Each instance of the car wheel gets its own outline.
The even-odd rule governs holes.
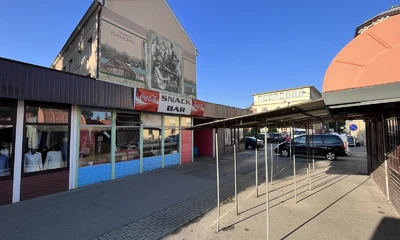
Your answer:
[[[289,151],[287,149],[283,149],[280,151],[280,155],[284,157],[288,157],[289,155]]]
[[[335,153],[333,152],[327,152],[325,155],[326,159],[331,161],[336,160],[337,157]]]
[[[253,149],[252,145],[248,145],[247,149],[249,150],[253,150]]]

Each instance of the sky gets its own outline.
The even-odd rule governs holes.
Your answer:
[[[197,98],[205,101],[243,108],[251,106],[253,99],[252,94],[300,86],[313,85],[321,91],[325,71],[334,57],[354,36],[355,28],[373,16],[387,10],[392,6],[400,4],[400,0],[337,0],[333,1],[307,0],[300,1],[294,0],[167,0],[170,6],[198,49],[197,66]],[[92,2],[92,0],[73,0],[65,1],[43,0],[38,1],[21,0],[17,1],[2,1],[0,8],[0,56],[34,64],[49,67]]]

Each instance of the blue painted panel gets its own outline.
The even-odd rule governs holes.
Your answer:
[[[140,173],[140,160],[132,160],[128,161],[120,162],[116,163],[116,175],[115,173],[116,178],[119,178]]]
[[[143,172],[153,171],[154,170],[158,169],[162,167],[162,157],[160,156],[153,156],[155,157],[151,157],[143,158]]]
[[[91,166],[80,167],[78,170],[78,187],[86,186],[92,184],[111,180],[111,163],[106,163],[108,164],[104,164]]]
[[[178,153],[174,153],[176,154],[169,154],[164,156],[164,166],[166,167],[170,166],[179,165],[180,161],[180,154]]]

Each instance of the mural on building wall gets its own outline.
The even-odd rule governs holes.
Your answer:
[[[147,86],[154,90],[159,90],[173,93],[178,94],[184,94],[183,91],[184,84],[183,83],[183,52],[182,48],[171,41],[156,33],[152,31],[149,31],[148,44],[148,55],[150,78],[149,76]]]
[[[111,23],[106,20],[102,20],[101,39],[100,76],[101,79],[124,85],[135,87],[144,87],[145,83],[145,76],[147,75],[147,71],[145,71],[145,65],[143,44],[143,40],[126,30]]]
[[[196,82],[185,77],[184,78],[184,95],[187,97],[192,98],[196,98],[196,92],[197,94],[196,86]]]

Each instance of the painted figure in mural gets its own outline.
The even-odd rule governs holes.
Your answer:
[[[164,90],[166,90],[167,86],[168,81],[169,83],[169,79],[168,77],[164,77],[161,71],[160,72],[161,65],[160,61],[156,60],[155,62],[154,60],[154,66],[153,81],[153,85],[158,88]]]
[[[153,61],[157,59],[157,56],[161,56],[162,51],[162,47],[159,45],[159,41],[158,37],[156,37],[153,42],[151,48],[152,53]]]
[[[166,40],[162,40],[162,38],[155,36],[151,46],[151,58],[152,64],[151,68],[152,78],[151,84],[153,88],[178,93],[182,91],[182,62],[181,55],[177,56],[177,52],[179,53],[181,52],[179,47],[174,46],[174,44]]]

